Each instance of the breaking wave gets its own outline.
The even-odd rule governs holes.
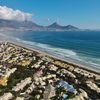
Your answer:
[[[92,58],[87,56],[82,56],[78,53],[73,50],[66,49],[60,48],[55,47],[47,44],[44,44],[36,42],[23,40],[22,39],[11,36],[3,35],[5,34],[0,33],[1,36],[4,36],[10,40],[13,41],[17,43],[18,41],[21,45],[21,42],[23,46],[24,45],[30,48],[34,48],[33,49],[41,51],[49,54],[62,59],[67,60],[70,58],[70,60],[75,61],[75,60],[81,62],[85,65],[84,63],[85,63],[93,67],[93,68],[97,68],[100,69],[100,59],[96,58]]]
[[[18,38],[15,39],[18,41],[20,41],[31,46],[32,47],[36,49],[39,49],[43,51],[54,53],[56,53],[56,54],[68,57],[76,57],[77,55],[77,53],[72,50],[66,49],[58,48],[45,44],[34,42],[22,40]]]
[[[100,59],[95,58],[91,58],[87,56],[87,57],[80,56],[78,53],[73,50],[66,49],[54,47],[50,45],[38,43],[36,42],[34,42],[22,40],[18,38],[16,38],[16,40],[28,45],[30,47],[40,51],[45,52],[47,53],[55,56],[63,59],[67,59],[67,61],[69,57],[70,59],[70,60],[74,61],[74,60],[84,63],[82,64],[86,63],[94,67],[95,68],[97,68],[97,66],[100,70]]]

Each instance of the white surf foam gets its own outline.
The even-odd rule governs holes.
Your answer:
[[[45,44],[43,44],[35,42],[28,41],[22,40],[18,38],[16,38],[16,40],[29,45],[34,48],[47,53],[50,54],[51,54],[58,57],[63,58],[67,59],[65,58],[71,58],[73,60],[82,61],[84,64],[84,62],[93,66],[93,67],[97,67],[100,68],[100,64],[98,63],[93,62],[95,61],[98,61],[99,62],[100,60],[95,58],[92,58],[92,59],[88,57],[83,57],[79,55],[77,55],[79,54],[75,52],[75,51],[67,49],[58,48]]]
[[[94,67],[98,67],[100,70],[100,64],[93,61],[98,61],[99,63],[100,59],[92,58],[92,59],[88,57],[84,57],[79,55],[79,54],[72,50],[60,48],[54,47],[50,45],[40,43],[29,41],[23,40],[19,38],[14,37],[5,35],[1,33],[0,34],[1,35],[7,37],[11,40],[17,42],[23,43],[28,45],[30,47],[40,51],[45,52],[49,54],[53,55],[57,57],[65,59],[70,58],[73,60],[77,60],[77,61],[81,62],[85,63],[84,62],[89,64],[93,66]]]
[[[66,49],[58,48],[45,44],[43,44],[35,42],[28,41],[22,40],[18,38],[15,39],[18,41],[20,41],[26,44],[28,44],[32,46],[33,46],[33,49],[35,47],[36,49],[36,47],[41,49],[45,51],[52,52],[53,54],[53,52],[59,55],[67,56],[68,57],[73,57],[71,56],[76,57],[77,55],[77,53],[72,50]]]
[[[98,67],[100,70],[100,59],[98,58],[88,57],[84,56],[80,56],[80,61],[86,62],[92,65],[94,65],[94,67]]]

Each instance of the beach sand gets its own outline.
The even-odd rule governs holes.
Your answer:
[[[0,36],[0,37],[0,42],[8,40],[4,37],[2,36]]]
[[[23,43],[19,41],[13,40],[3,36],[0,36],[0,42],[4,41],[9,42],[22,47],[35,51],[41,53],[43,55],[47,55],[51,57],[55,58],[59,60],[61,60],[74,65],[87,70],[90,71],[95,72],[99,74],[100,74],[100,69],[94,66],[94,67],[83,62],[77,61],[70,58],[66,58],[66,59],[62,57],[58,56],[54,54],[51,54],[47,52],[42,50],[43,51],[39,50],[41,49],[35,48],[34,47],[27,44]]]
[[[36,51],[42,54],[43,55],[47,55],[51,57],[56,58],[56,59],[61,60],[66,62],[77,66],[81,68],[87,69],[87,70],[95,72],[99,74],[100,74],[100,70],[98,68],[90,66],[91,65],[87,65],[84,63],[79,62],[72,59],[68,58],[65,59],[54,54],[51,54],[47,52],[39,50],[39,49],[34,48],[34,47],[27,44],[22,43],[18,42],[11,41],[11,43],[13,43],[17,45],[31,50]]]

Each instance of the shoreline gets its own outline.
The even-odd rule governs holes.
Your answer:
[[[89,67],[87,66],[82,65],[78,63],[70,62],[72,61],[67,61],[62,58],[57,57],[53,55],[51,55],[42,51],[33,49],[34,48],[26,47],[26,45],[15,43],[8,42],[14,45],[18,46],[31,51],[34,51],[43,55],[46,55],[54,59],[64,62],[77,67],[88,71],[96,74],[100,75],[100,71]],[[23,46],[22,47],[22,45],[23,45]]]
[[[97,69],[92,68],[84,65],[82,65],[78,63],[73,62],[66,60],[65,60],[62,58],[57,57],[53,55],[51,55],[45,52],[38,50],[35,49],[30,47],[27,45],[23,43],[21,43],[19,44],[18,42],[16,43],[12,41],[13,42],[9,41],[11,42],[7,41],[12,44],[23,48],[28,50],[37,52],[43,55],[48,55],[48,56],[61,61],[64,62],[68,63],[69,64],[73,65],[86,70],[100,75],[100,71]]]
[[[48,52],[36,49],[34,47],[30,46],[29,45],[15,40],[16,41],[12,40],[9,40],[6,36],[6,38],[2,36],[2,39],[0,36],[0,42],[8,42],[14,45],[24,48],[28,50],[37,52],[43,55],[46,55],[52,58],[56,59],[60,61],[65,62],[67,63],[75,66],[83,69],[97,74],[100,75],[100,70],[97,68],[88,66],[83,63],[84,64],[78,63],[78,61],[74,61],[72,58],[72,62],[70,58],[67,58],[65,59],[61,57],[57,57],[56,55],[48,53]]]

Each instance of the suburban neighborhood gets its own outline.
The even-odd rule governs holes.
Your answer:
[[[100,74],[90,71],[80,67],[51,57],[47,55],[42,54],[38,52],[27,49],[28,48],[21,47],[12,43],[6,42],[0,42],[0,100],[100,100]]]

